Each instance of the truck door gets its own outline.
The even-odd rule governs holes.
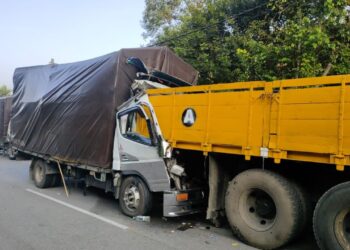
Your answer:
[[[158,151],[158,142],[151,113],[149,109],[146,105],[139,105],[122,111],[117,114],[117,124],[116,133],[117,137],[115,143],[117,143],[119,153],[120,169],[123,174],[136,174],[142,177],[148,185],[152,192],[170,190],[170,182],[165,163],[162,157],[159,156]]]

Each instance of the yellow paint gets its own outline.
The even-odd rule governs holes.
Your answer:
[[[150,137],[147,125],[146,119],[143,117],[138,113],[136,113],[135,122],[136,125],[135,132],[147,138],[151,138]]]
[[[148,90],[150,100],[154,108],[162,131],[165,137],[174,147],[178,148],[208,152],[218,152],[232,154],[242,154],[248,160],[253,156],[260,156],[260,148],[265,147],[269,149],[269,156],[277,163],[284,159],[334,164],[338,170],[343,170],[345,165],[350,165],[350,75],[318,77],[276,81],[270,82],[245,82],[174,88]],[[188,128],[182,124],[182,114],[186,108],[193,108],[196,113],[196,122]]]

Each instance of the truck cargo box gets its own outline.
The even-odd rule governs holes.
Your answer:
[[[20,68],[16,69],[14,74],[13,103],[13,115],[11,119],[11,139],[12,145],[22,151],[43,155],[72,164],[81,164],[106,168],[111,167],[112,158],[116,108],[130,97],[130,87],[137,74],[135,67],[126,63],[128,57],[135,57],[141,59],[148,68],[155,69],[174,76],[192,84],[196,81],[198,73],[188,64],[183,61],[166,47],[149,48],[126,49],[93,59],[80,62],[64,64],[57,64]]]
[[[4,97],[0,97],[0,144],[4,142],[6,138],[7,134],[8,126],[10,120],[11,112],[12,96],[8,96]]]

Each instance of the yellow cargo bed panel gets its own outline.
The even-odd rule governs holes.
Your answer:
[[[185,87],[148,90],[148,94],[157,116],[163,135],[175,148],[179,148],[206,152],[218,152],[244,155],[247,160],[252,156],[262,156],[262,151],[268,149],[268,157],[273,158],[277,164],[283,159],[335,164],[338,170],[342,170],[345,165],[350,165],[350,75],[334,76],[318,77],[276,81],[270,82],[245,82]]]

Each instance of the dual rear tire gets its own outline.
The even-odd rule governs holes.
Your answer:
[[[34,159],[31,164],[30,169],[30,176],[32,180],[33,180],[36,187],[41,188],[45,188],[57,186],[60,184],[60,175],[56,173],[50,173],[48,163],[47,164],[44,160],[38,159]]]
[[[326,192],[320,199],[317,204],[314,212],[313,223],[314,233],[318,246],[323,250],[337,250],[350,249],[350,182],[346,182],[333,187]]]
[[[226,215],[230,225],[235,235],[241,240],[253,246],[264,249],[275,249],[289,242],[299,235],[305,226],[307,210],[306,200],[302,191],[293,183],[281,176],[271,171],[258,169],[251,169],[238,174],[230,183],[226,193],[225,204]]]
[[[263,249],[273,249],[281,247],[297,237],[311,221],[312,208],[309,199],[298,185],[277,174],[267,170],[251,169],[238,174],[230,183],[226,193],[225,206],[227,218],[234,233],[239,239],[253,246]],[[350,182],[345,182],[335,186],[327,191],[319,200],[314,211],[313,220],[313,229],[318,246],[323,250],[346,250],[350,249]]]

